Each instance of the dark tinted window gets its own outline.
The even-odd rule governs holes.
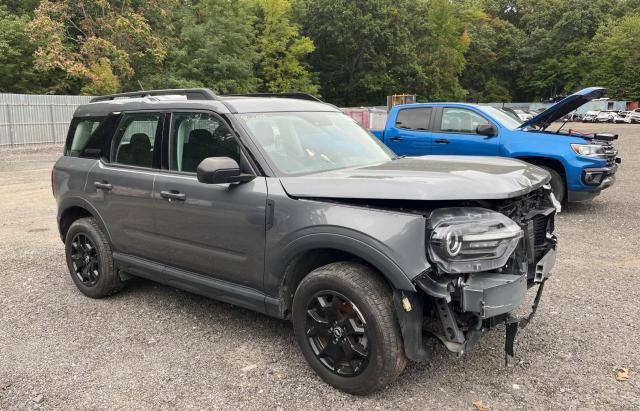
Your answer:
[[[207,157],[230,157],[240,164],[240,150],[236,139],[221,119],[211,114],[205,113],[177,113],[172,116],[171,139],[171,154],[170,169],[175,171],[196,172],[198,164]]]
[[[403,109],[399,111],[396,121],[396,127],[404,129],[419,130],[427,130],[428,128],[432,110],[431,108],[409,108],[407,109]]]
[[[124,115],[113,140],[111,154],[111,162],[122,164],[149,168],[154,167],[154,147],[156,138],[160,132],[160,113],[132,113]]]

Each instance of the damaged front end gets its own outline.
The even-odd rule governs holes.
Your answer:
[[[505,355],[513,356],[513,346],[518,327],[526,326],[535,312],[546,280],[555,262],[556,238],[554,234],[554,217],[558,206],[549,187],[545,186],[526,195],[491,205],[491,209],[476,207],[453,207],[433,210],[428,217],[426,250],[432,267],[413,280],[419,292],[396,292],[394,299],[398,317],[405,342],[405,350],[409,359],[416,361],[427,360],[428,354],[423,342],[423,334],[432,334],[451,351],[461,355],[471,349],[485,332],[502,323],[506,323]],[[528,289],[537,285],[537,292],[530,314],[519,318],[514,316],[514,311],[524,303]]]

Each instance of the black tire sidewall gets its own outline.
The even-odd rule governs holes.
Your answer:
[[[550,173],[551,177],[550,185],[555,196],[557,200],[561,203],[566,203],[567,194],[566,187],[563,177],[555,170],[551,168],[547,167],[541,167]]]
[[[294,332],[299,345],[307,361],[318,375],[326,382],[339,389],[354,394],[366,394],[375,390],[386,384],[387,380],[384,361],[385,339],[384,332],[376,316],[376,309],[370,303],[364,294],[358,291],[352,283],[338,277],[333,276],[327,271],[320,271],[312,278],[302,282],[296,292],[292,309]],[[342,294],[354,303],[364,318],[366,323],[370,347],[368,363],[365,369],[358,375],[351,377],[343,377],[333,373],[318,360],[309,343],[306,334],[306,311],[310,298],[322,291],[335,291]]]
[[[82,293],[92,298],[101,298],[111,294],[114,290],[114,283],[118,283],[119,279],[114,277],[116,275],[113,265],[111,250],[104,235],[91,218],[82,218],[74,222],[69,229],[65,238],[65,252],[68,269],[73,282]],[[100,268],[100,274],[97,283],[92,286],[88,286],[82,283],[74,273],[73,264],[71,257],[72,251],[72,242],[75,236],[80,233],[85,235],[90,239],[94,246],[99,260]]]

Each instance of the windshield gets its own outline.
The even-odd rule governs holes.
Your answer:
[[[485,113],[492,117],[497,121],[501,123],[505,127],[511,129],[515,129],[519,127],[522,123],[522,122],[515,119],[515,118],[500,110],[491,106],[479,106],[478,108]]]
[[[341,113],[335,112],[279,112],[275,113],[256,113],[242,114],[238,117],[261,146],[278,170],[285,175],[313,173],[351,167],[375,164],[388,161],[396,157],[394,153],[371,134],[365,130],[353,119]]]

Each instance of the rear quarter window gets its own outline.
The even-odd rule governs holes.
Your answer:
[[[79,157],[98,158],[102,157],[108,159],[111,140],[122,115],[118,113],[100,117],[94,117],[74,118],[70,126],[65,148],[65,155]]]
[[[71,123],[68,134],[65,149],[65,155],[76,156],[84,156],[86,147],[87,149],[93,136],[106,117],[91,117],[89,118],[74,118]]]

